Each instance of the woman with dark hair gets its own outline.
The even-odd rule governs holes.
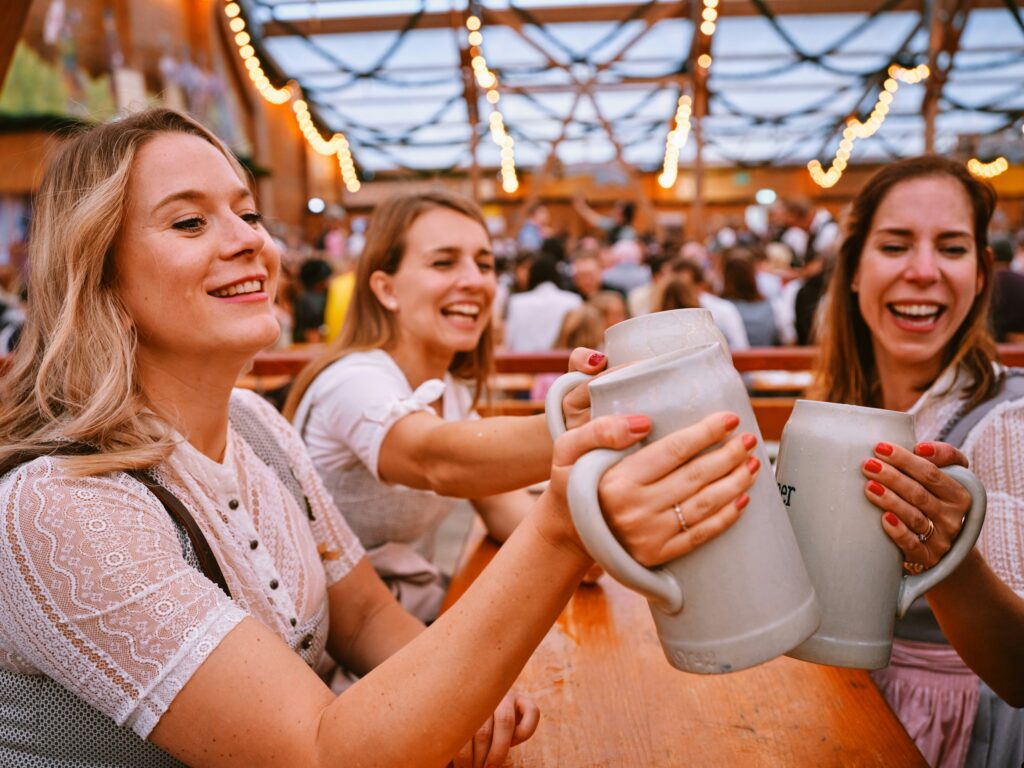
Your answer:
[[[775,312],[771,303],[761,294],[757,284],[757,276],[753,252],[743,248],[735,248],[724,252],[723,287],[721,298],[728,300],[736,307],[742,319],[750,345],[755,347],[774,346],[780,344],[780,335]]]
[[[873,177],[855,199],[833,277],[823,326],[815,396],[830,401],[912,412],[920,442],[912,452],[883,442],[863,465],[866,497],[883,511],[882,527],[904,553],[907,571],[918,572],[935,564],[956,537],[968,505],[963,490],[935,470],[935,465],[969,464],[988,491],[988,514],[977,546],[954,574],[927,594],[898,626],[891,667],[876,673],[876,682],[932,765],[1020,765],[1024,757],[1024,720],[993,693],[1020,707],[1024,700],[1024,417],[1024,375],[999,366],[987,323],[993,263],[987,240],[988,225],[995,206],[995,192],[953,160],[928,156],[892,163]]]
[[[191,118],[158,108],[90,129],[64,142],[40,183],[31,239],[31,300],[24,333],[0,392],[0,766],[202,766],[214,768],[420,764],[479,768],[503,763],[510,745],[529,737],[538,723],[536,705],[507,691],[592,564],[567,515],[565,492],[569,470],[579,456],[598,447],[625,449],[650,434],[650,419],[634,414],[596,419],[568,432],[548,449],[551,483],[487,569],[449,612],[428,629],[401,608],[372,568],[320,479],[297,433],[271,406],[254,394],[233,389],[238,376],[280,332],[272,304],[280,272],[280,254],[261,221],[247,174],[223,144]],[[652,564],[679,557],[729,527],[738,518],[752,480],[743,435],[726,439],[739,421],[734,414],[718,413],[636,451],[607,473],[599,488],[608,523],[634,558]],[[313,669],[324,653],[364,677],[340,696],[334,696]],[[459,271],[486,260],[475,248],[457,257]],[[383,301],[393,294],[375,277]]]

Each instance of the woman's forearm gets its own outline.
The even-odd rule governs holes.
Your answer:
[[[552,444],[543,415],[524,417],[511,416],[447,422],[420,415],[413,415],[396,424],[385,439],[380,451],[379,474],[385,481],[433,491],[441,495],[460,498],[476,498],[490,496],[521,488],[546,479],[550,473]]]
[[[417,755],[417,765],[443,765],[493,711],[568,600],[578,582],[592,562],[580,552],[553,544],[539,529],[533,515],[512,536],[469,590],[429,628],[364,678],[324,711],[319,731],[325,739],[341,736],[338,754],[373,754],[377,765],[410,764],[409,755]],[[380,733],[394,734],[381,741]],[[360,713],[355,724],[353,713]]]
[[[930,605],[945,635],[963,659],[996,693],[1013,706],[1024,707],[1024,600],[999,579],[975,548],[957,570],[927,594]]]

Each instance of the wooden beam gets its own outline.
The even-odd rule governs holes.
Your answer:
[[[938,115],[941,94],[953,65],[954,58],[971,9],[970,0],[957,0],[954,8],[950,10],[948,0],[927,0],[927,6],[929,29],[929,63],[930,74],[925,84],[925,94],[922,100],[921,113],[924,119],[924,137],[925,153],[935,153],[936,120]],[[945,53],[945,67],[940,60]]]
[[[5,78],[17,43],[20,38],[32,4],[31,0],[6,0],[0,7],[0,85],[1,87]]]

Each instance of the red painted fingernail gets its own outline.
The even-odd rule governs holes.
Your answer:
[[[935,455],[936,451],[934,445],[927,443],[919,443],[914,449],[916,454],[923,457],[931,457]]]
[[[757,440],[756,436],[750,433],[744,433],[741,437],[742,443],[746,450],[750,450],[756,446]]]
[[[736,500],[735,505],[737,510],[741,510],[745,508],[748,504],[750,500],[749,495],[743,494]]]
[[[755,474],[758,470],[761,464],[759,460],[755,457],[751,457],[747,462],[747,468],[751,474]]]
[[[588,357],[587,362],[590,366],[595,366],[599,365],[604,362],[605,358],[606,358],[605,354],[598,352],[594,352]]]
[[[724,418],[724,422],[725,428],[729,431],[733,430],[738,426],[740,421],[738,416],[732,413],[727,413]]]
[[[863,467],[866,471],[873,473],[877,473],[881,472],[882,468],[882,464],[878,461],[874,459],[869,459],[864,462]]]
[[[893,446],[886,442],[878,442],[875,447],[875,452],[883,456],[888,456],[892,455],[893,451]]]
[[[869,491],[874,494],[879,496],[883,495],[885,490],[883,486],[873,480],[868,482],[867,486]]]
[[[891,512],[886,512],[884,515],[886,522],[891,526],[895,527],[898,523],[898,518]]]
[[[645,433],[649,431],[651,427],[651,421],[649,417],[641,415],[633,415],[627,416],[627,420],[630,432],[637,434]]]

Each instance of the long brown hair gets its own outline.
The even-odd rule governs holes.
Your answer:
[[[370,276],[378,270],[393,275],[398,271],[405,253],[407,231],[419,217],[432,210],[442,208],[451,210],[473,220],[487,231],[486,223],[477,204],[467,197],[443,190],[432,190],[427,192],[399,194],[384,201],[375,210],[368,226],[365,244],[357,266],[353,296],[339,336],[324,352],[303,369],[296,378],[283,409],[286,418],[293,418],[303,396],[316,377],[327,367],[351,352],[392,348],[399,338],[394,314],[383,307],[370,287]],[[474,386],[474,405],[485,390],[492,363],[493,351],[492,325],[488,322],[475,349],[468,352],[457,352],[448,371],[458,378],[472,382]]]
[[[163,460],[174,448],[172,430],[148,409],[136,375],[135,360],[137,341],[134,325],[116,290],[115,246],[128,206],[128,185],[135,158],[141,147],[164,132],[197,136],[222,152],[246,186],[250,184],[247,174],[225,146],[213,134],[192,119],[172,110],[151,109],[82,131],[64,142],[49,164],[35,199],[29,249],[30,257],[29,295],[26,323],[9,371],[0,381],[0,461],[18,452],[44,453],[63,440],[93,445],[99,453],[68,459],[69,467],[75,474],[94,474],[153,466]]]
[[[967,408],[972,407],[990,397],[1000,385],[994,369],[997,351],[988,326],[989,307],[992,290],[992,261],[987,238],[988,226],[995,208],[996,194],[990,185],[972,176],[962,164],[939,156],[928,155],[902,160],[888,165],[871,178],[855,199],[846,225],[847,231],[831,281],[827,308],[819,334],[820,344],[816,381],[809,395],[819,399],[857,405],[880,406],[881,393],[871,333],[861,314],[856,296],[851,287],[876,211],[887,194],[899,183],[921,177],[949,177],[960,183],[969,198],[974,214],[974,237],[979,271],[983,284],[966,317],[947,345],[942,358],[942,370],[955,363],[965,368],[971,379],[967,392]]]
[[[723,255],[724,259],[722,298],[750,302],[758,302],[764,299],[758,288],[756,278],[755,255],[751,250],[744,248],[735,248],[727,250]]]

